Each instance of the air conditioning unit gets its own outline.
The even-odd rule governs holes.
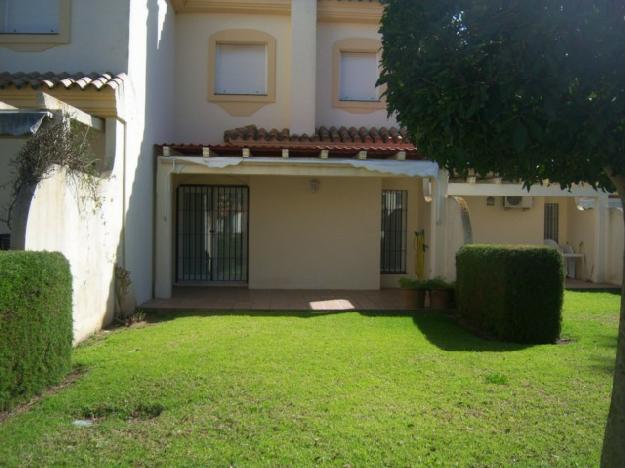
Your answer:
[[[528,209],[532,208],[533,204],[533,197],[513,196],[505,196],[504,199],[504,208],[509,209],[509,208],[524,209]]]

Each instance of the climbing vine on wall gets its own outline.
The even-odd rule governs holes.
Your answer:
[[[66,170],[68,176],[89,198],[98,204],[98,166],[96,157],[91,146],[90,128],[73,121],[66,115],[59,115],[46,121],[34,135],[28,139],[11,163],[13,170],[11,199],[7,211],[7,217],[5,221],[11,229],[11,222],[15,215],[15,208],[21,194],[33,190],[43,180],[52,175],[56,167],[60,167]]]

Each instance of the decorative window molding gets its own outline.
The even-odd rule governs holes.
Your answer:
[[[172,0],[173,7],[177,13],[229,13],[286,15],[290,14],[291,0]]]
[[[33,52],[42,51],[60,45],[70,43],[71,5],[71,0],[59,0],[59,17],[58,32],[52,33],[0,33],[0,47],[6,47],[18,51]],[[0,21],[4,21],[4,12],[0,12]]]
[[[208,100],[217,104],[232,116],[249,116],[264,106],[276,102],[276,41],[274,37],[266,33],[260,31],[244,29],[223,30],[212,35],[209,40],[208,90]],[[248,46],[261,45],[265,47],[266,55],[266,65],[265,94],[225,94],[216,92],[217,76],[217,61],[218,47],[222,45],[235,45]]]
[[[371,24],[379,24],[381,19],[384,8],[379,1],[371,1],[349,2],[337,0],[318,0],[318,4],[317,9],[319,22],[347,22]]]
[[[341,100],[341,64],[342,54],[347,53],[370,53],[379,54],[381,47],[381,42],[376,39],[354,38],[352,39],[346,39],[335,42],[333,49],[333,107],[338,108],[353,113],[369,113],[381,110],[386,109],[386,100],[382,97],[376,101]],[[381,86],[378,90],[380,97],[385,90]]]

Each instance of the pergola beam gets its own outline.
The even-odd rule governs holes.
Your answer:
[[[37,95],[37,104],[40,109],[52,111],[59,111],[84,125],[99,131],[104,131],[105,127],[104,120],[93,116],[44,92],[39,92]]]

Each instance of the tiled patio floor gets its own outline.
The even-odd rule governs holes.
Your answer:
[[[405,310],[403,291],[396,289],[391,289],[364,291],[290,290],[250,290],[245,288],[231,287],[175,287],[171,299],[154,299],[142,305],[142,309],[201,310],[286,310],[340,311],[359,310]]]
[[[620,290],[620,286],[612,284],[602,283],[594,283],[577,279],[567,278],[566,283],[566,289],[573,290],[616,290],[616,291]]]
[[[241,287],[174,287],[171,299],[154,299],[142,305],[143,310],[202,310],[209,311],[232,310],[286,311],[290,310],[333,311],[347,311],[351,310],[366,311],[395,311],[406,310],[403,297],[403,291],[399,289],[362,290],[251,290]],[[615,285],[596,284],[579,280],[567,279],[567,289],[619,289]]]

